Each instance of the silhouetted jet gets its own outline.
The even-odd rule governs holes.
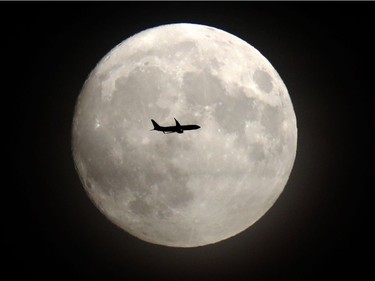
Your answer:
[[[151,120],[152,122],[154,127],[155,128],[151,130],[161,131],[165,134],[177,132],[176,133],[182,134],[184,130],[195,130],[200,128],[200,126],[196,125],[180,125],[180,124],[175,118],[176,125],[174,126],[169,126],[165,127],[158,125],[152,118]]]

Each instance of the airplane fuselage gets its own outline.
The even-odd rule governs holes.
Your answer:
[[[183,131],[190,130],[195,130],[200,128],[200,126],[196,125],[184,125],[179,127],[175,126],[165,126],[167,127],[160,126],[160,128],[154,130],[166,132],[170,132],[183,133]]]

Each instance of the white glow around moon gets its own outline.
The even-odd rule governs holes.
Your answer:
[[[207,26],[191,24],[170,24],[146,30],[122,42],[103,58],[89,76],[78,99],[74,116],[72,145],[75,164],[84,187],[93,202],[107,218],[124,230],[141,239],[152,243],[177,247],[195,247],[217,242],[235,235],[252,225],[273,205],[284,188],[289,176],[295,159],[297,136],[296,119],[288,92],[283,82],[268,60],[246,42],[224,31]],[[161,125],[167,126],[174,125],[174,117],[182,124],[196,124],[202,126],[199,130],[167,135],[154,131],[150,119],[154,119]]]

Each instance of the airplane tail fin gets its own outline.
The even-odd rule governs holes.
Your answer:
[[[155,130],[160,128],[160,126],[156,123],[157,122],[152,119],[151,120],[153,124],[154,128],[154,129],[151,130]]]

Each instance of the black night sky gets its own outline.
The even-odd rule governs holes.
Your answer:
[[[368,180],[372,147],[370,139],[374,126],[370,119],[372,100],[374,36],[373,4],[335,2],[329,3],[210,2],[88,3],[77,3],[8,3],[2,7],[1,25],[3,87],[2,118],[3,137],[9,145],[3,147],[7,156],[5,166],[11,169],[5,173],[2,188],[11,194],[2,198],[6,225],[2,227],[6,235],[4,256],[12,280],[76,280],[324,280],[348,277],[364,281],[373,266],[370,260],[372,252],[369,230],[373,224],[371,203],[373,182]],[[132,237],[109,222],[94,206],[86,195],[75,170],[70,148],[71,126],[75,101],[85,80],[98,61],[116,45],[128,37],[147,28],[175,22],[197,23],[214,26],[240,37],[255,47],[273,64],[288,88],[295,110],[298,126],[298,150],[293,170],[286,188],[273,207],[251,228],[228,240],[204,247],[185,249],[171,248],[150,244]]]

